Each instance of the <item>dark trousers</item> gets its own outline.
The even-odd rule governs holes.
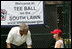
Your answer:
[[[19,46],[17,46],[13,44],[11,44],[11,48],[27,48],[27,46],[25,42],[24,44],[23,44]]]

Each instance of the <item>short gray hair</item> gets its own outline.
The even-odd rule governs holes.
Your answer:
[[[20,26],[20,30],[29,29],[29,26],[27,24],[23,23],[21,23]]]

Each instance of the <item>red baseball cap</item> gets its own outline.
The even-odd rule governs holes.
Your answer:
[[[63,32],[59,29],[54,29],[56,30],[50,32],[53,34],[63,35],[62,34]]]

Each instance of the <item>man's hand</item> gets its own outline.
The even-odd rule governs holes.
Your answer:
[[[31,45],[27,45],[27,48],[32,48]]]
[[[11,47],[10,43],[7,43],[7,48],[11,48]]]

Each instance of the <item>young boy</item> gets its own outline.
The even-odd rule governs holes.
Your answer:
[[[56,39],[55,47],[53,48],[64,48],[63,44],[62,33],[63,33],[60,29],[56,29],[53,31],[50,32],[53,34],[54,39]]]

